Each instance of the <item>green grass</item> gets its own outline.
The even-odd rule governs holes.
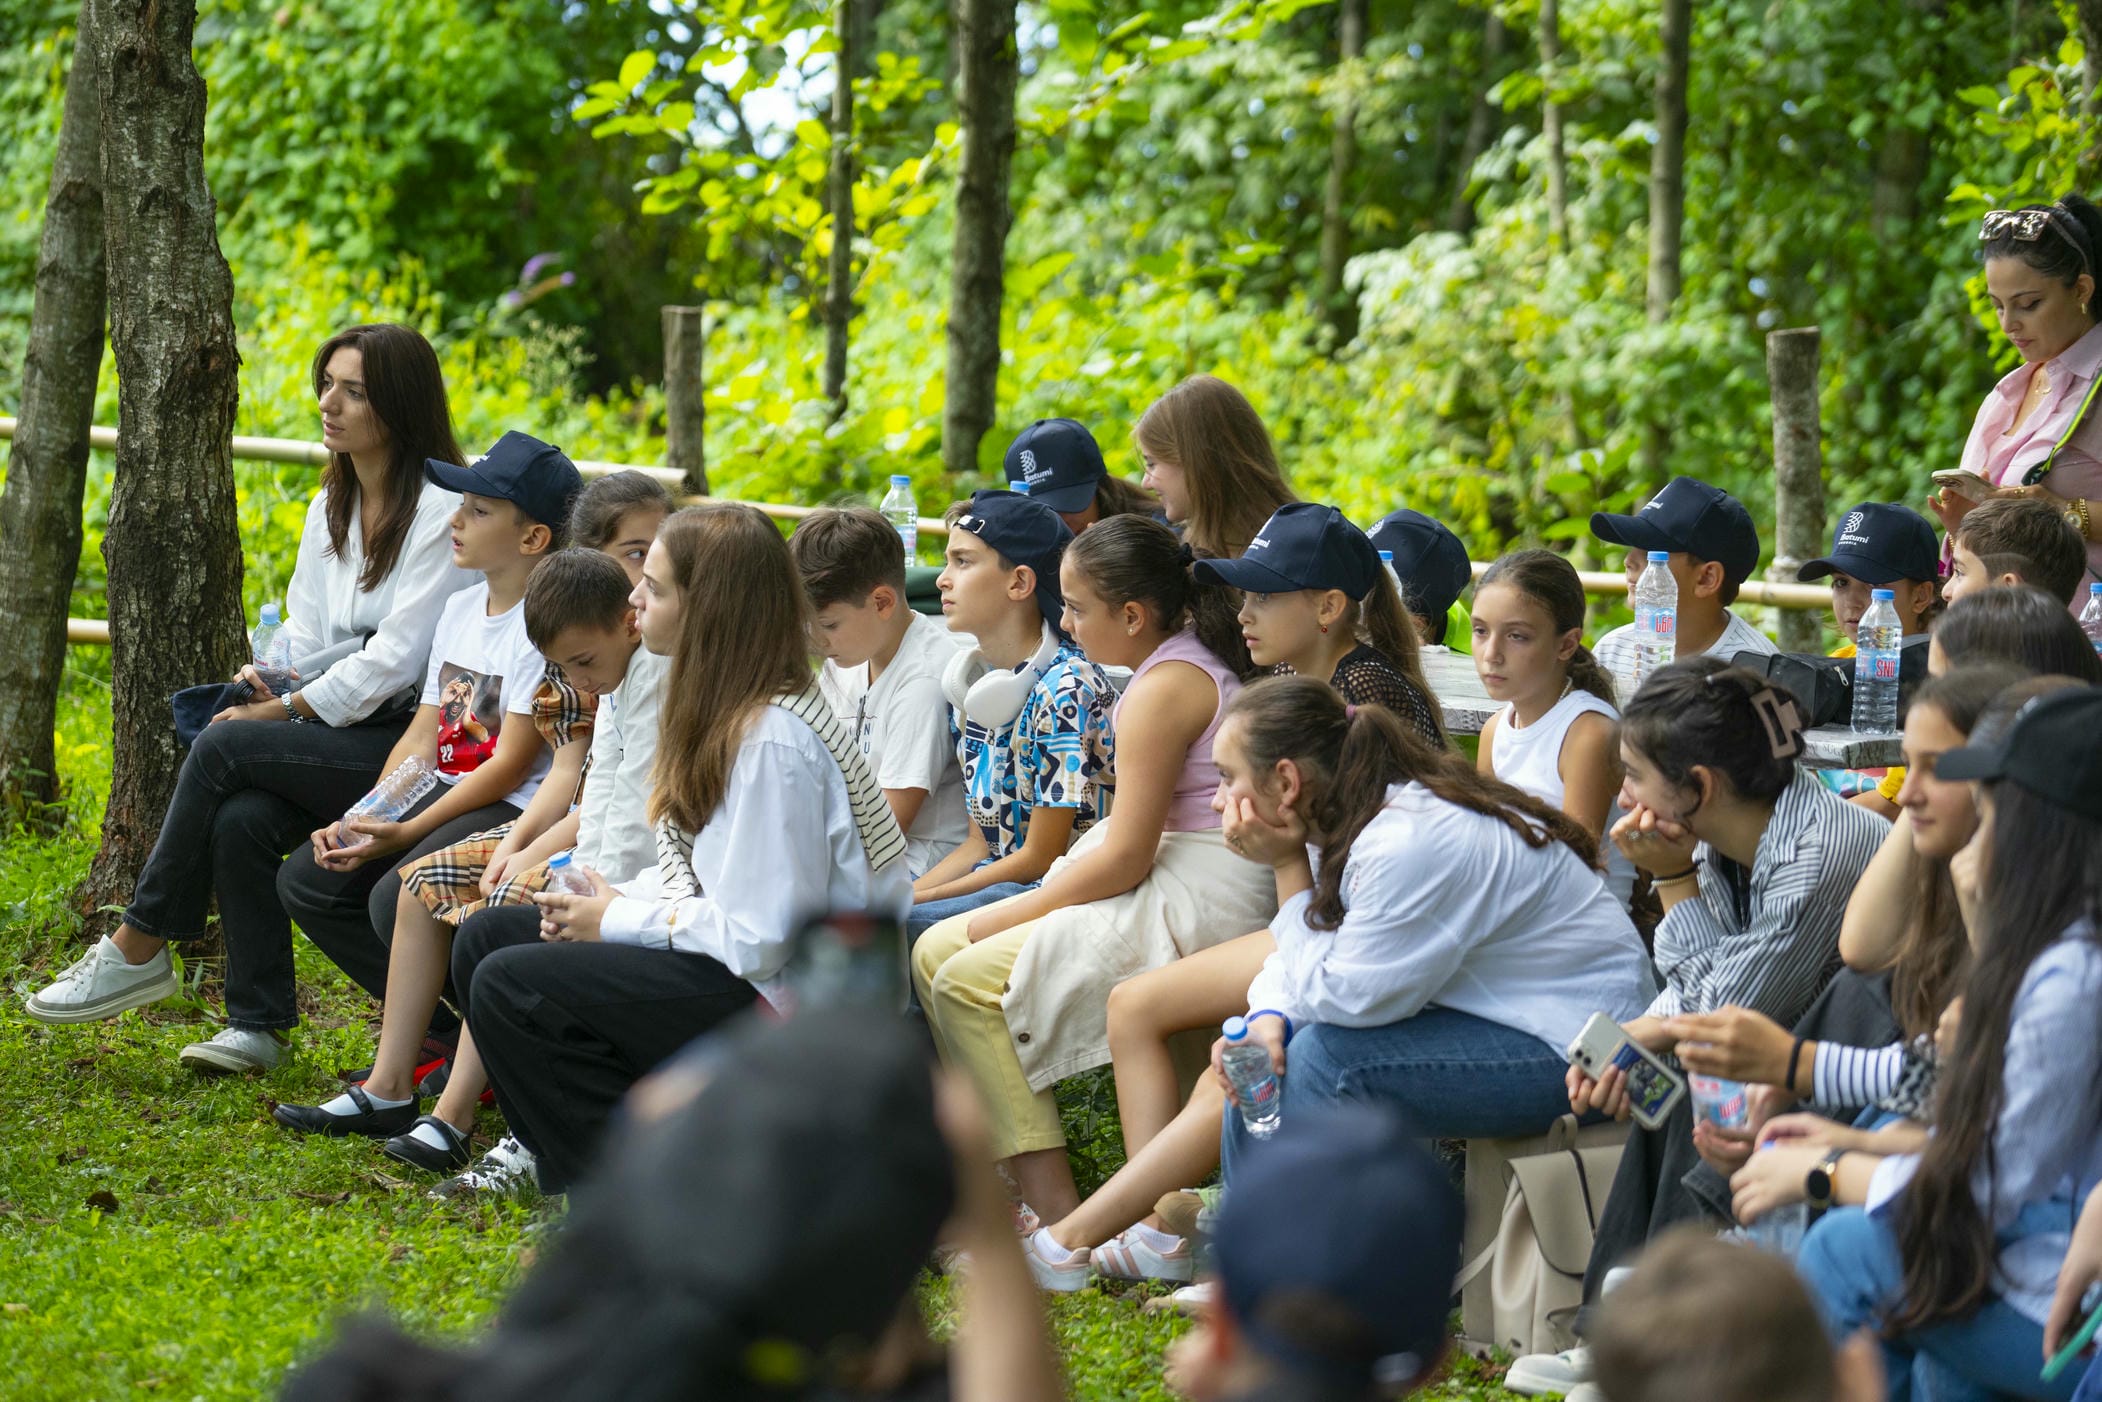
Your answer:
[[[0,845],[0,1067],[0,1379],[0,1393],[27,1402],[105,1402],[114,1398],[253,1399],[271,1396],[288,1366],[315,1353],[345,1312],[384,1308],[421,1335],[463,1337],[488,1318],[525,1266],[532,1227],[550,1214],[543,1205],[445,1205],[428,1200],[420,1176],[383,1158],[367,1140],[322,1141],[288,1134],[268,1119],[275,1101],[312,1102],[332,1094],[335,1070],[368,1060],[375,1007],[303,941],[299,964],[306,1023],[287,1062],[264,1078],[202,1079],[176,1064],[178,1048],[215,1030],[214,967],[194,960],[185,970],[187,997],[104,1024],[52,1029],[25,1018],[18,1002],[78,953],[78,921],[67,900],[92,854],[108,770],[107,690],[93,670],[69,673],[60,719],[60,764],[69,789],[63,827],[52,834],[13,830]],[[1161,1399],[1160,1356],[1187,1321],[1141,1308],[1152,1289],[1099,1286],[1049,1303],[1077,1399]],[[1095,1182],[1121,1159],[1105,1077],[1077,1083],[1067,1097],[1068,1122],[1083,1135],[1079,1176]],[[1464,1359],[1430,1396],[1442,1399],[1502,1397],[1494,1371]],[[938,1330],[954,1323],[949,1281],[929,1277],[922,1299]],[[491,1111],[482,1132],[501,1132]]]

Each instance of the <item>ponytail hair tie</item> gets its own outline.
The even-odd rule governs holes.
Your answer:
[[[1193,548],[1186,541],[1179,544],[1177,551],[1178,560],[1185,566],[1193,565],[1197,557]]]
[[[1345,707],[1346,717],[1347,721],[1354,721],[1358,714],[1359,709],[1357,705],[1353,703],[1346,703]]]

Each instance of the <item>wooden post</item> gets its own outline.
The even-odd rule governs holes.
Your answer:
[[[1766,338],[1773,420],[1776,520],[1774,557],[1767,576],[1771,582],[1794,583],[1799,565],[1823,553],[1826,523],[1822,474],[1819,405],[1820,330],[1814,327],[1771,331]],[[1820,652],[1821,620],[1815,612],[1783,610],[1778,624],[1781,649],[1787,652]]]
[[[703,360],[705,341],[704,308],[696,306],[666,306],[661,309],[662,336],[664,345],[667,465],[683,474],[685,491],[694,495],[709,496],[703,440],[705,413],[703,398]]]

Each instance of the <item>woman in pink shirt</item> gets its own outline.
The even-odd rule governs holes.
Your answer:
[[[2088,540],[2090,581],[2102,570],[2102,491],[2102,408],[2090,408],[2102,363],[2102,301],[2097,301],[2098,256],[2102,256],[2102,211],[2081,196],[2072,193],[2049,205],[1993,211],[1982,221],[1980,238],[1988,292],[2001,328],[2024,363],[2001,379],[1979,407],[1960,465],[1995,486],[1993,496],[2028,496],[2050,503]],[[1930,506],[1951,532],[1976,502],[1951,487],[1930,496]]]

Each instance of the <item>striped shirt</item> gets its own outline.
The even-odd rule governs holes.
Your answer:
[[[1779,796],[1749,872],[1704,842],[1698,848],[1698,895],[1680,901],[1663,918],[1655,931],[1654,958],[1666,986],[1648,1010],[1658,1018],[1736,1005],[1760,1012],[1785,1026],[1795,1025],[1838,966],[1837,939],[1847,899],[1890,828],[1882,818],[1831,793],[1810,771],[1800,768]]]

